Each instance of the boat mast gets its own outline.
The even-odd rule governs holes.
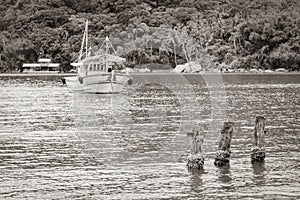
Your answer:
[[[86,22],[85,32],[86,34],[85,39],[86,39],[85,43],[86,41],[86,47],[85,45],[86,51],[86,57],[88,57],[88,19]]]
[[[107,56],[109,53],[109,41],[108,36],[106,36],[105,41],[105,60],[106,70],[108,70],[108,67]]]
[[[80,61],[82,57],[84,49],[85,48],[86,53],[86,57],[87,57],[87,53],[88,49],[87,51],[88,46],[87,48],[88,42],[88,21],[87,19],[85,26],[85,28],[82,40],[81,47],[79,54],[78,61]],[[86,43],[85,47],[84,45],[84,43]]]

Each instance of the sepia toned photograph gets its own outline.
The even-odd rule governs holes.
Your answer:
[[[296,0],[94,0],[1,0],[0,7],[0,200],[36,200],[165,199],[242,199],[249,200],[272,199],[300,199],[300,1]]]

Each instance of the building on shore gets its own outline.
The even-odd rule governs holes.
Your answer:
[[[45,72],[48,73],[56,73],[60,72],[60,63],[51,63],[51,59],[45,58],[40,58],[39,60],[38,58],[38,63],[24,63],[22,66],[22,72],[32,73],[36,72],[41,73]]]

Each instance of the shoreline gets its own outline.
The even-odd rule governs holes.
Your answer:
[[[227,73],[221,72],[223,73],[217,72],[212,72],[192,73],[183,73],[165,72],[135,72],[133,73],[128,73],[135,76],[144,75],[184,75],[223,75],[250,75],[276,75],[300,75],[300,72],[283,72],[265,73],[261,73],[241,72],[225,72]],[[29,73],[24,74],[20,73],[0,73],[0,77],[66,77],[75,76],[78,74],[74,73],[60,73],[56,74],[36,73],[31,74]]]
[[[60,77],[71,76],[75,76],[78,74],[74,73],[48,73],[50,74],[44,73],[31,73],[33,74],[29,73],[0,73],[0,77]]]

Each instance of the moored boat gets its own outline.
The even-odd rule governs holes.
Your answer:
[[[90,93],[119,93],[124,87],[130,79],[130,76],[124,72],[120,72],[124,65],[125,59],[117,56],[112,55],[107,53],[107,50],[106,53],[89,57],[83,60],[83,67],[81,68],[79,73],[83,80],[84,91]],[[109,43],[108,37],[106,38],[105,43]]]
[[[131,78],[128,74],[122,71],[126,59],[109,53],[111,48],[115,53],[115,51],[107,36],[100,48],[93,56],[89,49],[88,51],[87,28],[87,22],[82,42],[82,46],[78,60],[74,63],[71,64],[77,67],[77,73],[78,73],[76,77],[65,77],[65,81],[67,85],[71,90],[75,91],[79,90],[83,90],[88,93],[117,93],[121,92],[124,87],[128,82]],[[83,51],[85,47],[85,58],[81,59],[84,55]],[[98,53],[103,49],[105,53]]]

